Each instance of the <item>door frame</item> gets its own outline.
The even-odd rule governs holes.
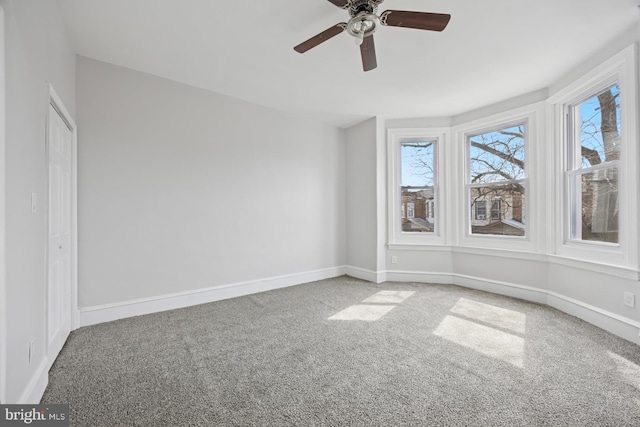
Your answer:
[[[48,88],[48,102],[60,116],[72,132],[71,151],[71,246],[70,250],[71,260],[71,271],[70,310],[71,332],[79,327],[78,292],[78,256],[77,223],[77,127],[71,115],[50,82]],[[47,105],[45,154],[46,166],[45,201],[44,199],[46,232],[45,239],[45,271],[48,271],[49,261],[49,165],[49,138],[50,110]],[[49,286],[47,273],[45,280],[45,353],[48,359],[49,353],[49,330],[48,317],[49,297],[48,292]],[[54,364],[54,360],[48,360],[47,370]]]

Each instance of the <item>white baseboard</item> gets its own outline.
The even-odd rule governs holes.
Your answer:
[[[390,281],[452,284],[543,304],[579,318],[589,323],[634,343],[640,344],[640,322],[599,308],[548,290],[466,275],[455,274],[401,271],[387,271],[386,276]],[[376,272],[371,272],[374,277]]]
[[[385,272],[378,272],[371,270],[350,266],[346,266],[346,270],[345,274],[351,277],[375,283],[381,283],[387,280]]]
[[[428,272],[405,271],[397,270],[389,270],[385,272],[387,280],[392,281],[425,283],[448,284],[453,284],[453,275],[450,273]]]
[[[460,286],[489,292],[539,303],[546,304],[547,300],[547,290],[494,280],[459,274],[453,274],[453,284]]]
[[[405,271],[390,270],[386,272],[387,279],[391,281],[428,283],[447,284],[452,284],[473,289],[481,290],[498,294],[540,303],[546,303],[546,290],[476,277],[472,276],[458,274],[437,272],[427,272]]]
[[[640,322],[616,314],[554,292],[549,290],[547,300],[547,305],[566,313],[579,318],[585,321],[609,332],[640,345],[640,338],[638,334],[640,327]]]
[[[97,306],[80,308],[80,326],[86,326],[136,316],[202,304],[266,291],[340,276],[346,274],[346,267],[340,266],[325,269],[238,283],[190,291]]]
[[[18,399],[17,404],[39,404],[48,384],[48,359],[45,357],[41,362],[31,378],[31,379],[23,391]]]

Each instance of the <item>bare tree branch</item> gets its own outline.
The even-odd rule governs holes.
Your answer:
[[[494,155],[523,169],[525,166],[524,161],[516,158],[511,154],[503,152],[487,145],[479,143],[474,141],[470,141],[471,146],[482,150]]]
[[[504,131],[500,131],[500,134],[510,136],[512,136],[516,138],[524,138],[524,134],[523,133],[519,133]]]
[[[602,162],[600,157],[598,151],[584,146],[581,146],[581,153],[582,157],[589,161],[589,162],[592,166],[601,164]]]
[[[402,146],[407,147],[423,148],[427,148],[433,145],[433,143],[431,142],[424,142],[416,143],[404,142],[403,141]]]

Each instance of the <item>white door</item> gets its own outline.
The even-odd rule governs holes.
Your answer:
[[[62,348],[71,330],[71,222],[72,203],[71,194],[71,164],[72,132],[55,108],[51,104],[49,108],[48,151],[49,187],[48,194],[48,246],[47,331],[47,351],[50,363],[54,361]]]

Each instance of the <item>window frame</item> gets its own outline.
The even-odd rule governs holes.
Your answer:
[[[637,105],[638,99],[637,48],[635,44],[620,52],[563,88],[549,98],[549,121],[554,125],[549,139],[549,151],[557,160],[548,173],[555,178],[555,202],[549,209],[548,217],[556,219],[549,231],[550,241],[554,242],[555,254],[559,256],[586,260],[603,264],[623,266],[638,269],[638,241],[638,180],[639,176],[638,155]],[[575,128],[575,123],[570,114],[570,109],[616,83],[620,89],[620,159],[593,167],[581,169],[570,169],[570,165],[575,165],[576,148],[578,143],[572,136],[576,131],[570,132],[570,126]],[[612,167],[616,167],[618,175],[619,214],[618,243],[572,239],[572,216],[577,212],[575,202],[572,198],[571,178],[582,174]]]
[[[387,130],[388,186],[387,235],[387,246],[400,245],[437,245],[444,244],[446,239],[445,232],[446,223],[444,202],[442,196],[446,191],[444,175],[445,146],[447,138],[448,128],[391,128]],[[402,203],[401,186],[402,182],[401,173],[402,168],[401,147],[402,142],[421,140],[434,142],[434,204],[433,210],[434,220],[434,231],[427,233],[408,232],[402,231],[400,214],[404,208]]]
[[[576,239],[575,234],[583,234],[577,223],[582,220],[580,213],[582,207],[578,205],[576,195],[578,190],[576,184],[577,179],[583,175],[606,169],[616,169],[619,178],[621,160],[617,160],[605,162],[595,166],[585,167],[578,166],[582,161],[581,148],[580,131],[575,113],[576,107],[614,85],[619,85],[617,78],[610,78],[593,87],[592,90],[583,93],[570,103],[564,103],[563,107],[566,123],[564,131],[566,138],[566,157],[565,184],[566,192],[565,196],[568,209],[565,219],[568,223],[566,227],[566,241],[576,243],[584,243],[614,247],[619,247],[620,230],[618,230],[618,243],[614,243],[591,240]],[[621,150],[622,148],[622,134],[621,136]]]
[[[502,250],[536,252],[543,251],[545,227],[544,221],[545,215],[545,171],[543,159],[543,142],[540,136],[544,134],[545,101],[539,101],[458,125],[453,128],[454,146],[457,170],[465,172],[457,172],[456,205],[452,214],[455,221],[455,245],[460,246]],[[525,143],[525,172],[527,180],[525,190],[525,207],[526,227],[524,236],[514,236],[471,234],[471,217],[469,185],[470,181],[470,156],[467,136],[476,135],[523,122],[527,123]]]

